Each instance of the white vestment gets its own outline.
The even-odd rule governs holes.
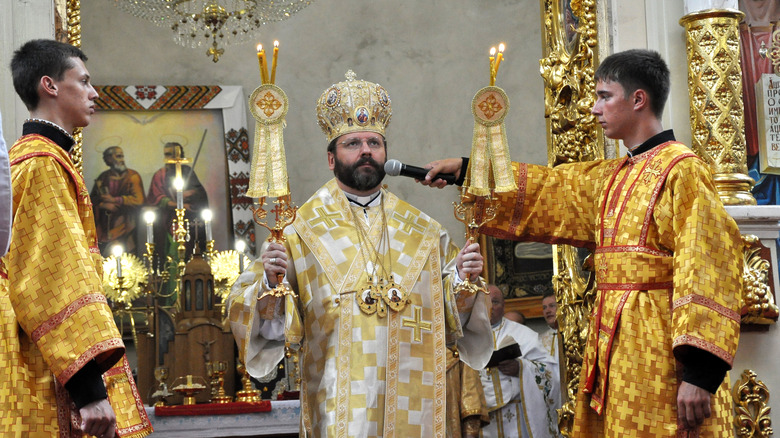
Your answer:
[[[480,374],[490,415],[490,423],[481,430],[481,437],[512,437],[535,438],[560,437],[557,426],[557,410],[561,405],[561,398],[559,372],[557,363],[544,348],[539,339],[539,335],[533,330],[521,324],[502,318],[501,322],[493,327],[494,341],[494,349],[509,345],[514,341],[520,346],[521,356],[516,359],[519,364],[519,372],[517,376],[511,376],[501,373],[497,367],[481,369]]]
[[[257,378],[269,372],[284,357],[284,340],[300,347],[301,401],[301,435],[320,437],[445,437],[446,344],[457,343],[460,359],[477,369],[485,366],[491,352],[487,294],[479,293],[465,300],[453,291],[456,275],[453,260],[458,251],[440,225],[428,216],[383,189],[379,205],[351,206],[333,179],[302,206],[293,225],[285,229],[285,245],[289,259],[286,279],[296,295],[278,299],[265,295],[268,290],[260,260],[252,264],[232,288],[228,306],[231,325],[248,372]],[[386,287],[373,296],[369,278],[375,279],[388,270],[402,297]],[[376,253],[383,265],[376,270]]]
[[[549,328],[546,331],[539,335],[540,341],[544,347],[546,352],[553,357],[557,364],[559,359],[560,342],[557,329]]]

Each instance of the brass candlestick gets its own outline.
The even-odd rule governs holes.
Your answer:
[[[283,234],[284,229],[294,221],[298,208],[291,203],[290,194],[276,198],[274,202],[277,205],[271,210],[275,215],[275,221],[273,227],[268,224],[267,212],[262,208],[265,203],[265,198],[260,198],[258,207],[253,207],[253,217],[255,222],[270,231],[268,241],[275,243],[282,243],[286,240]],[[276,298],[281,298],[287,295],[297,297],[295,293],[287,286],[282,282],[284,275],[282,272],[277,275],[277,286],[272,290],[258,297],[258,300],[270,295]],[[273,309],[273,305],[268,307]]]
[[[472,196],[467,193],[467,187],[461,187],[461,199],[459,203],[453,203],[454,207],[454,214],[457,220],[466,225],[466,232],[465,236],[467,241],[476,242],[479,233],[478,231],[481,226],[495,218],[497,212],[494,204],[494,200],[490,195],[486,196]],[[479,291],[487,294],[488,292],[485,286],[480,282],[476,283],[472,283],[468,276],[455,289],[459,294],[459,301],[471,296]]]
[[[154,376],[158,383],[158,389],[152,394],[151,398],[157,398],[157,401],[154,405],[155,407],[160,406],[165,406],[167,402],[167,397],[173,395],[169,390],[167,384],[164,382],[169,378],[168,367],[159,366],[154,369]]]
[[[217,252],[214,248],[215,244],[214,240],[208,240],[206,243],[206,248],[205,255],[210,264],[213,261],[217,254]]]
[[[185,264],[186,250],[185,243],[189,238],[189,221],[184,218],[185,212],[185,208],[176,208],[176,218],[173,224],[173,233],[178,246],[177,245],[178,261],[178,276],[183,275]]]
[[[242,376],[242,389],[236,393],[236,401],[243,402],[257,402],[261,401],[260,393],[253,388],[251,380],[244,364],[240,360],[237,365],[237,370]]]

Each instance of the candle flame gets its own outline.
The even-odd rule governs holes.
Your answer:
[[[210,222],[212,219],[213,215],[211,210],[209,209],[204,209],[201,214],[202,217],[205,222]]]
[[[505,51],[505,47],[504,43],[500,43],[498,49],[499,53],[503,53],[504,49]]]
[[[494,56],[496,52],[496,48],[495,47],[491,47],[490,52],[490,56]]]
[[[153,224],[156,218],[155,212],[151,210],[147,210],[144,214],[144,219],[147,224]]]
[[[279,47],[279,42],[280,41],[276,40],[274,42],[274,47],[277,48]]]
[[[122,246],[117,244],[113,246],[111,251],[112,253],[115,257],[119,257],[123,254],[123,250]]]
[[[236,250],[240,253],[242,253],[245,251],[246,247],[246,243],[242,240],[238,240],[237,242],[236,240],[235,246]]]
[[[182,191],[184,186],[184,182],[182,178],[178,177],[174,179],[174,188],[178,191]]]
[[[258,44],[257,47],[257,52],[261,52],[263,50],[262,48],[262,44]]]

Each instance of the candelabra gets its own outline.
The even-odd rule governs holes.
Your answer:
[[[479,90],[472,99],[471,108],[475,120],[470,158],[468,168],[463,170],[465,174],[464,183],[461,189],[460,202],[455,204],[455,218],[465,224],[467,241],[476,242],[479,232],[479,228],[496,217],[494,193],[516,191],[517,187],[512,171],[504,125],[504,120],[509,109],[509,101],[505,91],[494,85],[505,47],[502,42],[497,50],[491,47],[489,61],[490,85]],[[460,301],[480,291],[488,293],[484,285],[472,283],[468,277],[456,288]]]
[[[461,197],[460,202],[454,203],[454,214],[457,220],[463,223],[466,227],[466,231],[465,236],[467,241],[475,242],[479,234],[479,228],[496,217],[496,210],[493,199],[491,195],[475,197],[467,193],[467,187],[461,189]],[[463,300],[479,291],[488,293],[486,287],[479,282],[475,283],[471,282],[468,276],[456,287],[456,292],[459,292],[459,300]]]
[[[278,198],[273,202],[277,205],[271,210],[275,215],[274,226],[268,225],[268,213],[262,208],[265,203],[265,198],[260,198],[258,206],[252,208],[254,221],[261,226],[267,229],[270,233],[268,241],[274,243],[282,243],[286,240],[283,234],[284,229],[294,221],[297,211],[297,207],[292,204],[289,194]],[[258,300],[270,295],[276,298],[281,298],[289,295],[290,296],[296,297],[295,293],[286,285],[282,281],[284,274],[279,272],[276,279],[277,285],[274,289],[260,296]]]

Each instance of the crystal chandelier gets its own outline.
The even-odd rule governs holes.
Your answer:
[[[233,42],[243,42],[248,40],[261,25],[287,19],[310,4],[314,0],[112,0],[118,7],[138,17],[148,20],[161,27],[167,27],[174,31],[174,40],[177,44],[187,47],[199,47],[205,43],[211,43],[206,53],[216,63],[224,52],[221,46]]]

